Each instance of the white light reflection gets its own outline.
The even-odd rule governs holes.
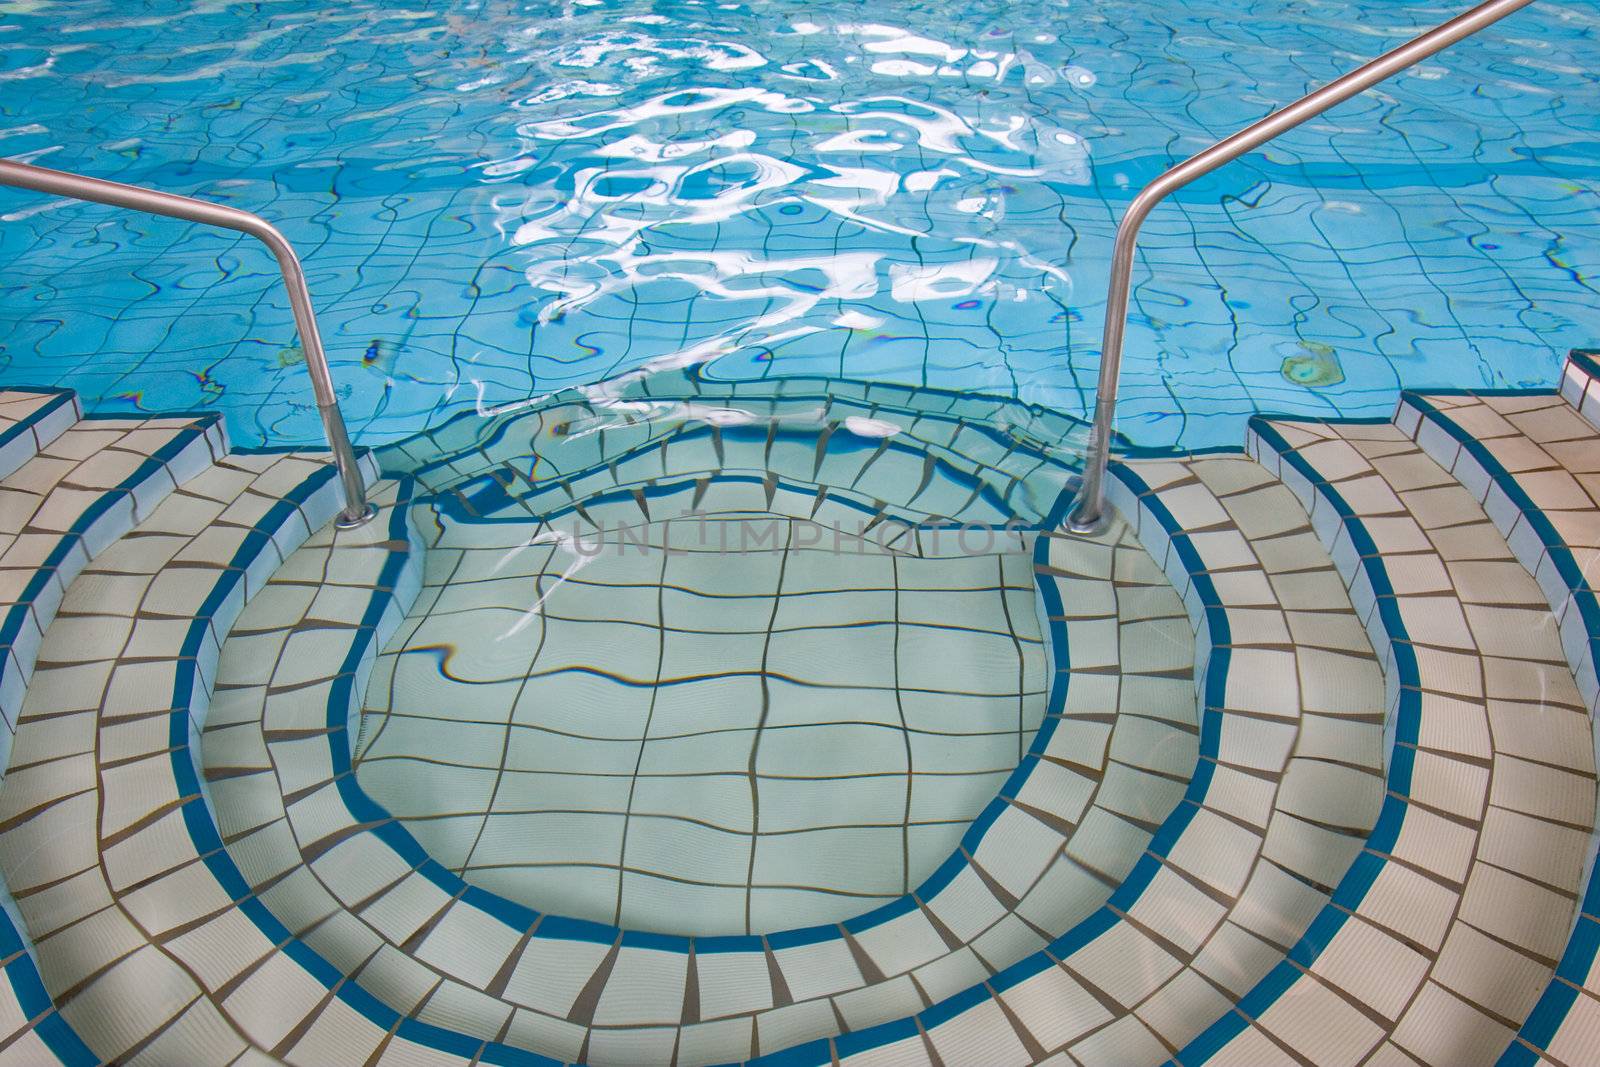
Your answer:
[[[530,321],[564,343],[596,325],[627,318],[643,300],[637,290],[693,293],[696,310],[679,346],[636,362],[622,376],[585,390],[591,400],[637,417],[690,417],[685,412],[632,411],[621,395],[626,384],[654,371],[691,366],[832,330],[895,330],[893,305],[987,297],[1024,302],[1045,287],[1071,288],[1071,278],[1053,253],[1037,255],[1000,227],[1013,198],[1033,182],[1089,183],[1089,148],[1078,134],[1001,105],[986,115],[894,91],[861,92],[829,101],[840,62],[863,57],[872,72],[853,70],[855,81],[880,90],[905,77],[1003,78],[1019,62],[1030,86],[1063,79],[1078,89],[1095,84],[1087,68],[1051,66],[1026,49],[1005,50],[1011,36],[985,33],[986,49],[889,24],[798,20],[764,44],[652,33],[640,24],[561,40],[539,51],[535,34],[523,43],[551,70],[628,71],[632,82],[643,76],[641,62],[698,72],[692,82],[636,100],[621,92],[599,106],[585,106],[605,83],[555,79],[514,106],[539,116],[519,125],[517,151],[481,165],[484,177],[496,183],[497,226],[525,254],[524,277],[541,296]],[[860,227],[880,239],[827,242],[814,254],[785,229],[797,205],[806,234]],[[533,182],[523,175],[554,162],[565,168]],[[555,98],[580,105],[551,117]],[[845,309],[845,303],[885,312],[875,316]],[[696,326],[717,331],[693,337]]]

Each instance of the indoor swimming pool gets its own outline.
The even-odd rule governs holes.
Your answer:
[[[1430,56],[1175,192],[1143,225],[1119,383],[1113,234],[1142,188],[1197,151],[1459,13],[1413,0],[1041,0],[432,2],[0,0],[0,1067],[1267,1067],[1588,1067],[1600,1058],[1600,77],[1600,16],[1580,2],[1496,0],[1426,36]]]

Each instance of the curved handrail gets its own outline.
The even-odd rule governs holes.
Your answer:
[[[1524,7],[1534,0],[1488,0],[1220,141],[1160,175],[1134,198],[1117,227],[1109,282],[1095,410],[1082,481],[1066,521],[1072,532],[1091,534],[1105,527],[1104,479],[1109,456],[1138,230],[1149,213],[1165,196],[1336,105]]]
[[[342,487],[345,506],[337,521],[344,528],[359,526],[370,520],[377,511],[366,499],[365,485],[338,403],[300,261],[286,238],[264,218],[242,210],[197,199],[0,159],[0,184],[78,200],[88,201],[235,230],[260,239],[273,254],[282,273],[323,426]]]

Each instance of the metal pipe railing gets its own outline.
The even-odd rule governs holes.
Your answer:
[[[1067,519],[1067,527],[1077,533],[1094,533],[1105,527],[1104,482],[1109,456],[1138,230],[1152,209],[1170,193],[1384,80],[1526,6],[1534,0],[1489,0],[1260,120],[1163,173],[1143,189],[1130,204],[1116,231],[1108,291],[1095,410],[1082,480]]]
[[[301,263],[286,238],[266,220],[246,211],[201,200],[0,159],[0,185],[17,187],[67,198],[93,202],[230,229],[261,239],[273,254],[282,273],[321,419],[343,492],[344,507],[336,522],[343,529],[364,525],[377,511],[366,499],[365,487],[338,403]]]

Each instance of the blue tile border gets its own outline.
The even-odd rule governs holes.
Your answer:
[[[1578,660],[1569,664],[1577,674],[1585,656],[1591,671],[1600,671],[1600,601],[1579,564],[1551,521],[1491,451],[1428,399],[1428,395],[1541,395],[1524,391],[1501,392],[1429,390],[1427,394],[1405,391],[1400,401],[1446,433],[1475,460],[1534,532],[1583,623],[1588,639]],[[1552,978],[1499,1062],[1503,1065],[1530,1063],[1554,1040],[1600,952],[1600,866],[1594,866],[1592,837],[1589,879],[1579,905],[1579,914]],[[1600,377],[1600,362],[1575,351],[1573,360],[1588,362],[1587,372]],[[1526,570],[1529,562],[1519,559]]]

